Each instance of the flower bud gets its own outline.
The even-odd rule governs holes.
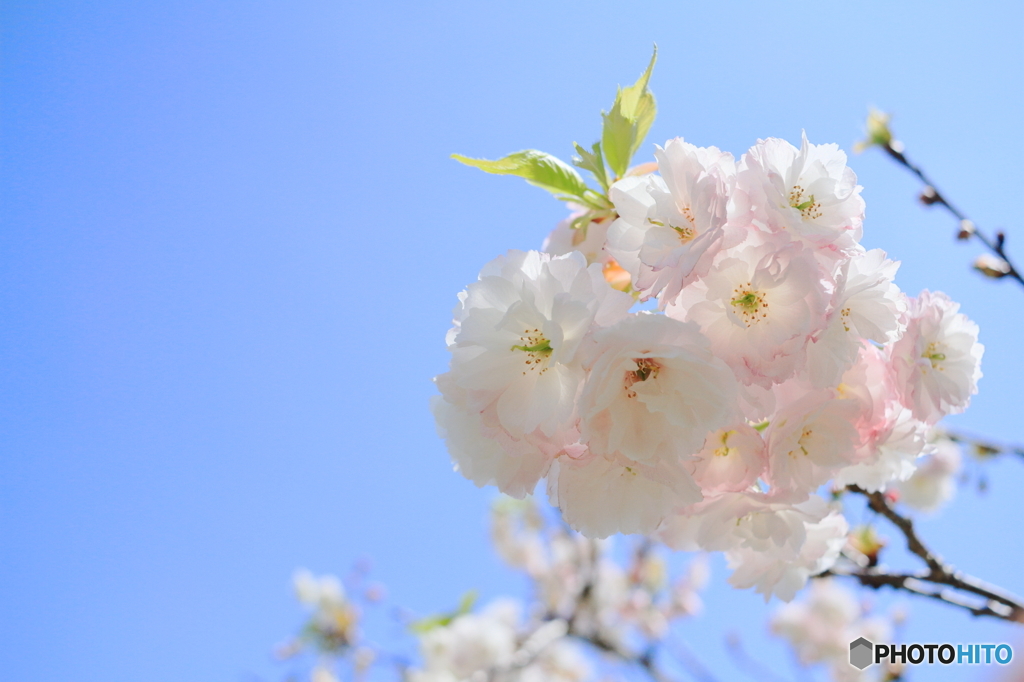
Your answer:
[[[861,142],[856,143],[854,147],[855,151],[860,152],[873,146],[892,147],[894,142],[891,130],[888,124],[891,117],[890,115],[876,109],[872,108],[869,113],[866,124],[867,139]]]
[[[958,240],[967,240],[975,233],[976,229],[972,221],[965,219],[960,222],[959,231],[957,237]]]
[[[870,566],[876,565],[878,561],[878,556],[881,550],[886,544],[885,540],[879,537],[875,531],[873,526],[867,525],[863,525],[855,528],[849,535],[848,542],[851,547],[867,557]]]
[[[1010,266],[1004,259],[988,254],[982,254],[974,261],[973,268],[988,277],[997,279],[1007,276],[1010,272]]]
[[[972,444],[973,455],[980,459],[986,459],[994,456],[1000,453],[999,449],[993,446],[978,442]]]
[[[921,203],[928,206],[941,202],[942,200],[935,188],[929,185],[924,187],[924,188],[919,196]]]
[[[603,274],[606,280],[614,289],[625,292],[629,292],[631,285],[631,276],[629,272],[624,269],[613,259],[609,257],[609,262],[604,265],[603,270]]]

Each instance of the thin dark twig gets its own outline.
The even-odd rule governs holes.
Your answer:
[[[912,521],[897,512],[882,492],[869,492],[855,485],[850,485],[845,490],[864,496],[867,500],[868,507],[883,516],[896,526],[905,537],[908,550],[923,561],[929,570],[920,574],[902,573],[892,573],[881,567],[859,567],[848,570],[834,568],[817,576],[836,575],[854,578],[864,585],[876,589],[885,586],[938,600],[967,610],[975,616],[989,616],[1012,622],[1024,623],[1024,604],[1018,598],[980,580],[957,570],[945,562],[927,547],[918,535]],[[981,599],[976,602],[959,593],[965,593]]]
[[[584,636],[576,635],[577,638],[589,643],[600,651],[613,655],[625,662],[638,666],[655,682],[674,682],[672,678],[662,671],[657,665],[652,651],[648,651],[638,656],[623,650],[613,643],[597,635]]]
[[[888,587],[939,601],[965,610],[976,616],[989,616],[1009,621],[1006,609],[995,610],[989,602],[973,602],[948,589],[931,587],[926,574],[891,573],[882,568],[854,570],[846,570],[835,567],[815,576],[819,578],[833,576],[853,578],[863,586],[875,589]]]
[[[984,457],[1009,454],[1017,456],[1024,460],[1024,446],[1009,444],[1003,444],[976,437],[960,431],[942,430],[942,436],[959,444],[971,446],[978,455]]]
[[[611,655],[628,664],[643,670],[653,682],[675,682],[674,678],[663,671],[656,661],[656,643],[638,655],[627,650],[605,637],[598,631],[585,631],[580,628],[580,616],[587,607],[594,594],[598,577],[596,568],[600,557],[600,551],[595,542],[590,542],[586,581],[578,593],[573,610],[566,622],[568,636],[589,644],[600,651]],[[684,647],[685,656],[680,656],[680,662],[687,673],[699,682],[717,682],[699,660]],[[646,542],[637,549],[637,557],[640,561],[652,547]]]
[[[942,206],[961,222],[961,238],[966,239],[972,236],[976,238],[986,246],[988,250],[1005,262],[1009,270],[1002,274],[1013,278],[1024,286],[1024,279],[1005,252],[1005,236],[999,232],[994,238],[986,235],[958,208],[951,203],[938,189],[933,181],[926,175],[922,169],[910,161],[901,150],[896,148],[893,142],[889,141],[881,146],[895,161],[910,171],[924,183],[926,187],[925,192],[922,196],[926,204],[937,204]]]

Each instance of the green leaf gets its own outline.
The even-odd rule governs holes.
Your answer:
[[[501,175],[515,175],[523,178],[529,183],[542,188],[561,198],[571,198],[587,201],[589,195],[595,194],[586,184],[580,175],[569,165],[554,156],[535,150],[525,150],[508,155],[500,160],[473,159],[454,153],[451,157],[464,164],[478,168],[489,173]]]
[[[417,634],[423,634],[434,629],[448,625],[453,619],[452,614],[437,614],[439,615],[429,616],[418,620],[410,624],[410,630]]]
[[[456,610],[445,613],[437,614],[420,619],[413,622],[409,625],[410,630],[417,634],[423,634],[439,627],[443,627],[449,625],[454,619],[471,611],[477,599],[478,595],[477,590],[469,590],[462,597]]]
[[[573,157],[573,164],[578,167],[589,171],[593,174],[603,189],[607,191],[609,185],[601,150],[601,144],[599,140],[592,147],[592,152],[589,152],[576,142],[574,146],[580,157]]]
[[[570,224],[570,228],[574,230],[585,230],[594,219],[594,211],[587,211],[587,212],[573,219]]]
[[[628,169],[631,159],[642,143],[652,124],[656,114],[656,104],[653,96],[648,89],[648,84],[657,56],[657,46],[647,68],[634,85],[619,89],[614,103],[610,111],[602,114],[604,123],[602,134],[602,143],[605,157],[609,166],[618,178],[624,175]]]
[[[472,609],[476,602],[478,597],[478,592],[474,589],[470,589],[461,597],[457,611],[458,615],[469,613]]]
[[[596,220],[604,218],[609,218],[613,220],[618,216],[613,207],[610,208],[589,210],[573,219],[570,224],[570,228],[578,231],[585,230],[590,224]],[[578,239],[581,241],[585,236]],[[579,243],[578,241],[573,243]]]
[[[602,114],[604,121],[602,136],[604,144],[604,153],[610,168],[616,178],[623,176],[628,168],[630,159],[629,150],[632,146],[635,135],[635,127],[620,112],[618,106],[614,106],[610,113]]]

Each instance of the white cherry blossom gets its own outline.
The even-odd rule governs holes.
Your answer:
[[[956,481],[962,465],[962,457],[959,445],[947,439],[941,438],[934,444],[934,451],[922,460],[913,476],[898,485],[901,501],[911,507],[926,512],[936,512],[953,498],[956,492]]]
[[[752,492],[720,494],[668,518],[658,530],[658,538],[674,549],[689,551],[700,549],[725,552],[730,568],[735,569],[729,583],[742,589],[753,587],[767,598],[774,594],[787,601],[805,584],[808,577],[833,565],[845,540],[848,524],[840,513],[831,509],[822,498],[815,496],[800,501],[801,495],[773,492],[769,494]]]
[[[677,504],[693,504],[701,499],[700,489],[678,457],[649,462],[637,462],[620,455],[608,457],[591,453],[577,460],[567,456],[558,457],[548,477],[548,495],[553,504],[559,507],[565,520],[571,527],[589,537],[602,538],[618,533],[652,533]]]
[[[812,491],[825,482],[839,469],[855,462],[860,437],[855,425],[860,405],[854,400],[840,397],[836,391],[829,389],[814,389],[802,393],[795,389],[773,416],[765,433],[769,460],[768,478],[773,488],[789,491]]]
[[[768,601],[773,594],[784,601],[791,601],[798,591],[803,588],[810,576],[820,573],[834,565],[846,540],[849,527],[845,517],[837,511],[833,511],[818,522],[805,523],[805,540],[795,554],[783,551],[761,551],[748,547],[740,547],[726,552],[728,566],[734,571],[728,581],[735,587],[743,589],[752,587]]]
[[[706,273],[715,254],[726,244],[725,224],[730,191],[735,175],[735,166],[731,155],[714,148],[699,148],[678,138],[669,141],[655,152],[661,177],[653,175],[621,181],[611,188],[610,197],[621,217],[609,228],[607,250],[631,275],[634,286],[644,298],[658,296],[663,305],[675,297],[683,286]]]
[[[909,301],[894,283],[899,263],[859,244],[865,214],[861,190],[837,145],[811,145],[804,135],[799,148],[777,139],[759,140],[736,165],[730,154],[673,139],[656,151],[658,175],[651,164],[615,182],[605,201],[595,195],[550,233],[542,253],[513,251],[489,263],[461,296],[447,340],[452,356],[450,371],[436,378],[435,417],[457,470],[478,485],[494,485],[512,496],[525,497],[545,478],[548,496],[569,525],[591,539],[620,533],[653,535],[675,549],[723,551],[732,569],[731,584],[787,600],[838,557],[848,526],[843,516],[815,494],[821,485],[857,485],[871,492],[900,490],[906,504],[933,509],[951,496],[958,460],[928,439],[928,429],[944,416],[964,410],[977,389],[982,351],[977,328],[945,295],[926,292]],[[504,556],[534,577],[547,613],[572,618],[573,600],[589,577],[574,568],[592,546],[562,538],[543,551],[539,534],[517,536],[507,529],[501,537]],[[628,619],[647,638],[665,633],[670,612],[611,568],[595,567],[603,583],[592,596],[603,605],[573,622],[619,644],[627,642],[615,618]],[[651,300],[663,313],[628,313],[634,299]],[[596,219],[581,230],[571,227],[586,211]],[[693,595],[683,590],[679,608],[686,612]]]
[[[927,440],[928,425],[915,418],[899,399],[894,372],[888,357],[888,349],[883,350],[865,342],[854,366],[844,374],[837,391],[841,396],[857,401],[860,406],[860,414],[855,424],[860,436],[860,446],[857,451],[855,463],[840,470],[833,479],[836,486],[855,484],[871,492],[883,490],[890,482],[906,480],[914,473],[916,458],[930,450]]]
[[[568,254],[573,251],[579,251],[586,257],[588,264],[598,263],[605,264],[611,257],[605,249],[608,229],[612,223],[612,219],[606,218],[593,221],[582,227],[573,229],[572,222],[586,213],[588,209],[570,203],[571,214],[559,223],[543,242],[542,251],[556,256]]]
[[[479,487],[494,485],[504,493],[514,497],[521,498],[531,493],[550,466],[553,456],[526,438],[515,439],[499,426],[487,426],[484,414],[467,409],[462,401],[451,402],[444,396],[432,396],[431,405],[439,435],[445,440],[456,470]],[[448,374],[436,378],[438,386],[446,386]],[[492,422],[497,423],[492,406],[488,411]],[[546,438],[538,437],[537,442],[550,443]],[[448,392],[450,398],[453,389]]]
[[[798,551],[805,539],[805,523],[821,520],[829,512],[822,498],[813,496],[808,500],[806,495],[773,492],[769,494],[753,489],[743,492],[709,493],[702,502],[681,509],[666,519],[658,530],[657,537],[673,549],[684,551],[724,551],[744,546],[757,551],[771,551],[784,550],[790,553]]]
[[[492,603],[480,613],[468,613],[457,616],[449,624],[432,628],[420,637],[420,647],[424,665],[423,670],[411,672],[411,679],[417,682],[440,682],[446,680],[454,682],[470,679],[475,672],[510,666],[517,647],[517,629],[520,607],[517,601],[504,599]]]
[[[817,247],[840,252],[854,247],[861,234],[865,202],[860,196],[861,187],[856,184],[856,175],[846,166],[847,156],[836,144],[811,145],[804,133],[799,150],[784,139],[772,138],[758,141],[741,159],[738,175],[738,185],[750,198],[753,222],[768,232],[783,232]]]
[[[958,312],[960,306],[943,293],[925,290],[916,298],[911,300],[907,315],[907,328],[902,338],[892,347],[892,361],[896,370],[898,385],[904,404],[912,410],[915,417],[932,425],[946,415],[960,413],[969,405],[970,397],[977,392],[977,383],[982,375],[980,364],[985,347],[978,342],[978,326],[963,314]]]
[[[566,638],[562,638],[550,645],[543,648],[531,664],[520,671],[518,677],[518,682],[583,682],[592,678],[592,667],[586,656],[580,651],[579,647]]]
[[[355,605],[348,599],[343,585],[339,579],[332,575],[316,576],[306,569],[298,569],[293,576],[293,584],[298,600],[311,611],[309,626],[322,635],[336,646],[347,646],[357,639],[360,614]]]
[[[807,349],[808,373],[812,382],[819,387],[834,386],[842,374],[856,359],[864,340],[885,344],[895,341],[902,332],[904,323],[901,318],[907,307],[906,298],[893,281],[900,263],[888,260],[881,249],[858,253],[840,265],[826,326],[816,335]]]
[[[618,453],[637,462],[668,461],[691,455],[700,450],[708,433],[729,423],[736,417],[736,394],[735,381],[728,367],[713,354],[709,343],[696,326],[656,314],[638,313],[627,317],[615,325],[597,331],[588,350],[590,375],[580,398],[581,436],[593,452],[608,456]]]
[[[908,480],[916,472],[918,458],[932,450],[926,439],[928,428],[926,424],[914,418],[910,411],[901,407],[896,409],[895,415],[884,433],[879,436],[869,447],[872,452],[863,460],[840,470],[834,477],[834,483],[838,487],[854,484],[870,492],[883,491],[890,483]]]
[[[666,308],[668,316],[695,322],[710,339],[717,354],[728,362],[742,382],[768,388],[793,376],[802,366],[808,341],[824,324],[826,297],[820,268],[810,253],[796,244],[783,245],[771,241],[758,245],[745,247],[721,256],[707,276],[682,291],[678,299]]]
[[[749,489],[765,471],[767,467],[767,456],[763,439],[755,429],[744,423],[738,423],[711,433],[707,438],[703,448],[696,456],[696,460],[690,464],[694,478],[705,492],[743,491]]]
[[[451,382],[467,391],[468,403],[480,411],[494,402],[499,423],[512,437],[521,437],[536,430],[550,436],[570,421],[584,373],[576,354],[582,340],[594,324],[609,324],[625,313],[632,302],[631,297],[611,289],[604,280],[599,264],[588,267],[583,256],[575,252],[557,257],[539,253],[511,251],[483,268],[478,282],[471,284],[461,296],[455,312],[455,325],[449,334],[449,347],[452,353]]]
[[[825,664],[829,666],[832,679],[841,682],[860,682],[873,678],[849,665],[849,644],[862,636],[873,642],[887,642],[892,640],[893,630],[891,618],[879,615],[868,615],[853,593],[834,580],[826,578],[813,581],[805,596],[799,600],[784,605],[772,616],[770,624],[772,632],[788,640],[803,665]]]
[[[335,576],[325,575],[318,578],[306,569],[297,569],[293,576],[293,584],[298,600],[305,605],[316,608],[321,608],[344,605],[345,601],[345,590],[341,582]]]

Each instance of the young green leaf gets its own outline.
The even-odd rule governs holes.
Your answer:
[[[409,625],[410,630],[417,634],[423,634],[437,628],[450,625],[452,621],[459,616],[470,613],[477,599],[478,595],[477,590],[469,590],[462,597],[457,608],[453,611],[432,615],[416,620]]]
[[[472,609],[476,602],[478,597],[478,593],[476,589],[471,589],[464,593],[460,600],[457,611],[458,615],[469,613]]]
[[[586,232],[585,231],[589,224],[597,220],[609,218],[614,220],[617,216],[614,207],[609,206],[608,208],[600,209],[591,209],[573,219],[570,223],[570,229]]]
[[[589,152],[577,143],[573,145],[580,156],[572,158],[574,166],[590,171],[595,177],[603,189],[607,191],[609,185],[601,150],[601,142],[596,142],[592,147],[592,152]]]
[[[594,211],[588,211],[573,219],[570,224],[570,229],[579,231],[585,230],[594,219]]]
[[[426,617],[415,621],[409,624],[409,628],[413,633],[420,634],[424,634],[437,628],[449,625],[454,618],[452,614],[440,614]]]
[[[656,46],[648,67],[634,85],[619,89],[614,103],[610,111],[602,114],[604,123],[602,135],[603,150],[609,166],[618,178],[624,175],[633,156],[644,140],[656,115],[656,104],[653,96],[647,88],[657,57],[657,50]]]
[[[529,183],[545,189],[560,198],[572,198],[587,201],[589,196],[596,193],[589,189],[583,179],[571,166],[551,155],[535,150],[525,150],[508,155],[500,160],[473,159],[454,153],[451,157],[464,164],[478,168],[489,173],[503,175],[515,175],[523,178]]]

